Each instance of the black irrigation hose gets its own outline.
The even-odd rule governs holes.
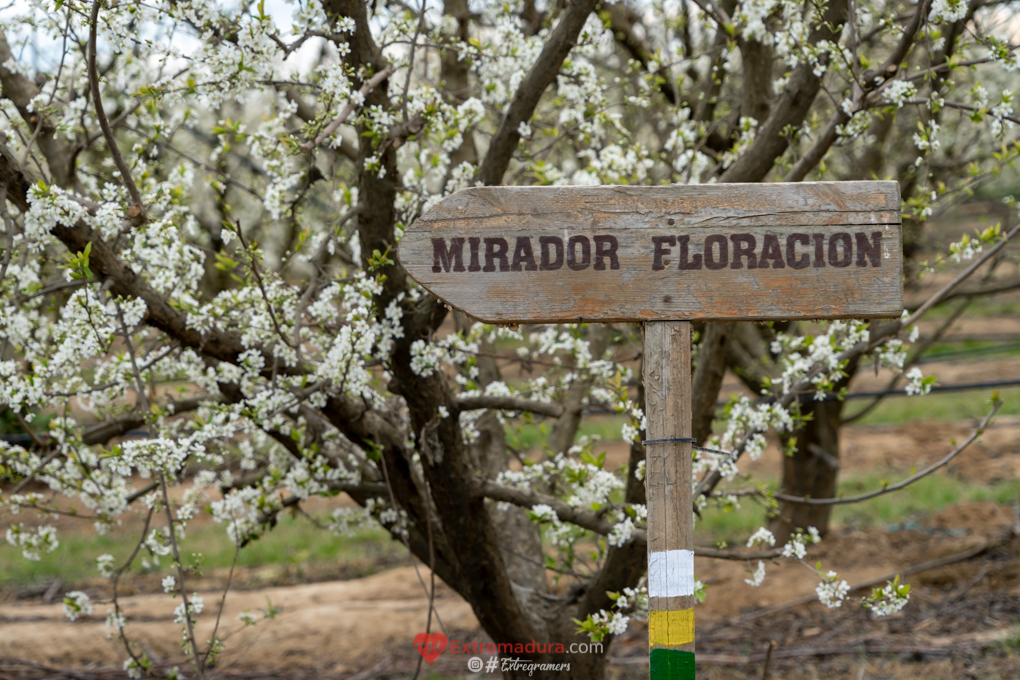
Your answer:
[[[1020,350],[1020,341],[1007,343],[992,346],[957,350],[938,353],[931,352],[925,355],[921,360],[915,363],[921,364],[941,362],[950,359],[963,358],[975,356],[982,356]]]
[[[979,382],[973,383],[965,383],[953,385],[935,385],[930,388],[930,393],[943,392],[951,392],[1000,387],[1020,386],[1020,378],[1011,380]],[[843,400],[892,396],[907,396],[906,388],[890,390],[848,393],[842,396]],[[816,399],[814,394],[804,394],[799,397],[800,403],[807,403],[815,401],[837,401],[841,399],[840,395],[832,392],[826,394],[820,399]],[[717,408],[725,407],[729,402],[717,402]],[[774,397],[766,402],[769,403],[774,402]]]
[[[1011,379],[1013,380],[990,381],[952,385],[935,385],[930,388],[930,393],[943,392],[951,392],[1000,387],[1016,386],[1020,385],[1020,379]],[[907,394],[906,389],[896,389],[871,392],[855,392],[844,395],[843,399],[872,398],[890,396],[902,396]],[[828,393],[821,401],[834,401],[840,398],[838,394]],[[813,395],[802,395],[800,400],[804,402],[815,401]]]

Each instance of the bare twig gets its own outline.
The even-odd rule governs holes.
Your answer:
[[[5,228],[6,239],[3,256],[3,260],[0,264],[0,284],[2,284],[13,256],[15,232],[14,224],[9,214],[6,206],[7,196],[7,188],[6,184],[0,184],[0,216],[2,216]]]
[[[68,11],[62,38],[61,57],[57,71],[54,77],[54,82],[59,83],[61,78],[67,54],[67,39],[72,13]],[[40,115],[35,129],[31,137],[25,145],[25,150],[20,165],[25,166],[29,159],[33,145],[43,129],[46,118]],[[59,89],[55,86],[49,96],[46,106],[51,106]]]
[[[1015,279],[1013,280],[971,289],[956,291],[946,296],[942,301],[943,303],[962,298],[968,299],[980,297],[987,297],[1014,291],[1020,289],[1020,280]]]
[[[947,61],[930,68],[916,72],[904,78],[909,81],[924,80],[929,78],[931,74],[946,70],[960,69],[987,63],[994,61],[1001,57],[984,57],[976,59],[954,63]],[[1017,47],[1012,47],[1009,51],[1013,51]]]
[[[411,80],[413,76],[414,63],[416,54],[417,41],[424,28],[426,15],[425,10],[425,2],[422,0],[422,6],[419,12],[418,22],[409,49],[407,74],[403,88],[401,108],[405,121],[407,117],[408,94]],[[421,666],[419,661],[418,669],[420,670]],[[415,679],[419,673],[416,672]]]
[[[216,637],[221,620],[225,605],[225,601],[230,588],[237,563],[241,546],[235,540],[235,550],[228,576],[218,608],[216,621],[211,635],[208,649],[206,651],[203,664],[208,663],[209,658],[216,646]]]
[[[15,485],[11,492],[13,494],[17,494],[26,486],[35,479],[36,475],[41,471],[53,460],[61,453],[59,448],[50,452],[31,473],[27,475]],[[15,412],[15,416],[19,419],[19,422],[24,422],[20,415]],[[22,426],[27,429],[27,424]],[[34,434],[29,436],[34,436]]]
[[[142,662],[131,648],[130,643],[124,632],[124,625],[119,602],[118,589],[120,577],[131,565],[142,548],[156,507],[150,507],[141,532],[141,538],[135,545],[131,554],[123,565],[113,574],[112,595],[112,603],[114,607],[114,614],[118,635],[128,654],[139,669],[144,668]]]
[[[694,551],[696,556],[716,559],[720,559],[736,561],[757,560],[771,559],[780,556],[783,550],[779,548],[754,552],[749,552],[740,550],[724,549],[707,546],[695,546]]]
[[[112,157],[137,211],[136,216],[128,213],[130,217],[144,217],[144,209],[140,193],[132,177],[130,169],[124,160],[114,137],[113,132],[103,106],[99,83],[99,77],[96,64],[96,46],[100,5],[101,0],[94,0],[91,13],[90,28],[88,43],[88,73],[95,112]]]
[[[328,246],[332,239],[332,233],[327,233],[311,261],[312,269],[310,280],[300,298],[294,316],[294,329],[291,343],[297,354],[299,363],[301,362],[301,339],[300,335],[304,313],[317,288],[320,267],[328,251]],[[339,229],[348,221],[358,214],[359,208],[355,206],[344,213],[339,220],[337,225],[332,229]]]
[[[998,545],[1003,541],[1004,537],[987,541],[975,547],[965,551],[904,568],[870,580],[852,586],[848,592],[855,592],[884,584],[894,579],[898,576],[902,578],[970,559]],[[740,623],[744,623],[796,607],[814,602],[818,599],[816,594],[811,594],[777,605],[753,611],[737,619]]]
[[[331,122],[312,140],[305,143],[300,147],[302,152],[307,152],[320,145],[323,141],[334,133],[339,127],[345,123],[355,107],[354,102],[349,102],[342,110],[338,117]],[[395,67],[389,66],[372,77],[368,82],[364,84],[360,91],[363,98],[378,86],[395,71]]]
[[[990,570],[989,565],[985,565],[979,570],[977,574],[947,598],[946,602],[950,603],[960,599],[972,588],[986,576]]]
[[[125,323],[120,304],[115,302],[118,320],[121,326],[132,369],[132,372],[135,379],[137,392],[136,401],[136,405],[140,406],[143,411],[149,411],[149,400],[141,376],[138,366],[133,343],[131,341],[130,332]]]
[[[732,21],[725,9],[714,0],[694,0],[694,2],[716,22],[720,29],[725,29],[725,27],[732,25]]]
[[[37,433],[34,432],[21,414],[17,410],[12,410],[12,412],[19,425],[29,436],[35,445],[41,448],[48,446],[48,442],[40,438]]]
[[[960,102],[950,101],[945,101],[941,104],[948,108],[952,108],[969,112],[973,112],[978,111],[978,107]],[[1014,116],[1006,115],[1001,117],[1014,123],[1020,123],[1020,117]],[[924,103],[927,104],[926,100]]]
[[[159,483],[153,482],[132,493],[125,500],[125,505],[129,505],[136,500],[144,496],[157,488]]]
[[[877,490],[855,496],[840,498],[811,498],[799,496],[793,496],[778,492],[773,494],[773,497],[788,503],[807,505],[832,505],[851,504],[860,502],[902,489],[927,476],[946,465],[980,436],[994,415],[1001,407],[1004,402],[997,400],[990,411],[980,424],[965,441],[953,448],[949,453],[936,463],[895,484],[889,485]]]
[[[904,27],[900,40],[883,65],[875,71],[865,73],[860,84],[854,86],[852,92],[852,108],[850,112],[845,111],[841,106],[837,106],[835,112],[824,130],[818,137],[815,143],[798,161],[783,180],[789,182],[801,181],[822,159],[837,139],[839,126],[846,124],[861,107],[868,96],[895,76],[913,44],[928,10],[929,0],[922,0],[918,5],[909,24]]]
[[[882,392],[887,393],[893,390],[904,374],[920,360],[925,352],[933,345],[940,340],[948,330],[966,310],[970,304],[970,300],[965,300],[935,331],[916,346],[911,356],[901,368],[901,372],[893,377]],[[842,419],[841,423],[845,425],[853,422],[868,414],[884,400],[885,394],[880,394],[872,399],[868,404],[851,415]],[[875,362],[876,374],[878,369],[878,363]]]
[[[259,272],[259,268],[254,247],[249,245],[243,235],[240,220],[236,220],[237,234],[243,248],[249,268],[253,275],[277,335],[288,347],[292,347],[291,343],[285,334],[276,315],[273,304],[270,300],[262,277]]]
[[[183,615],[186,626],[187,636],[195,661],[195,670],[199,680],[205,680],[204,661],[195,637],[192,619],[191,605],[186,591],[185,570],[180,558],[180,554],[176,538],[172,507],[170,503],[164,472],[159,471],[159,483],[162,493],[165,511],[167,518],[169,539],[173,553],[174,561],[178,573],[179,585],[183,603]]]
[[[769,667],[772,657],[773,652],[776,647],[776,642],[773,640],[768,643],[765,657],[762,675],[762,680],[768,680],[769,674]]]
[[[433,588],[431,589],[426,585],[419,571],[410,542],[401,532],[393,531],[392,534],[400,539],[408,550],[412,558],[412,564],[415,570],[416,575],[423,589],[430,596],[430,602],[434,595],[434,570],[432,578]],[[379,467],[381,468],[392,507],[395,511],[400,507],[397,502],[396,497],[390,480],[388,471],[385,460],[380,455]],[[437,610],[435,613],[438,624],[445,634],[445,628]],[[430,539],[430,560],[432,560],[434,565],[434,553],[432,544]],[[423,504],[427,506],[430,502],[428,496],[422,499]],[[430,523],[429,517],[430,511],[426,509],[427,517],[426,521]],[[431,538],[431,527],[429,530]]]
[[[900,328],[906,328],[916,323],[931,309],[942,302],[961,284],[970,277],[973,273],[1001,251],[1020,231],[1020,223],[1003,236],[1000,241],[987,251],[979,258],[956,277],[933,295],[906,319],[900,322]]]
[[[489,148],[478,170],[478,184],[483,185],[499,185],[520,139],[520,125],[529,120],[544,92],[557,76],[565,59],[570,52],[588,17],[597,4],[597,0],[573,0],[567,6],[556,26],[550,34],[534,64],[518,87],[497,131],[491,139]]]

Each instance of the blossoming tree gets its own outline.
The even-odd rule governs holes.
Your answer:
[[[58,545],[52,516],[70,513],[67,498],[90,509],[75,518],[103,529],[140,507],[146,528],[127,564],[102,554],[95,565],[115,581],[136,559],[162,571],[198,678],[224,646],[219,625],[208,625],[181,558],[187,522],[207,507],[237,550],[310,498],[346,493],[360,509],[336,511],[330,529],[377,522],[465,599],[490,637],[500,642],[612,639],[642,607],[645,556],[640,337],[637,327],[578,324],[520,329],[476,324],[413,285],[393,255],[404,228],[448,193],[477,184],[626,184],[892,178],[902,183],[907,253],[920,241],[925,219],[995,174],[1019,153],[1009,80],[1018,69],[1007,4],[982,0],[792,2],[788,0],[654,0],[649,3],[533,2],[298,0],[292,4],[33,0],[5,9],[0,33],[2,246],[0,253],[0,406],[11,429],[28,437],[0,442],[5,512],[35,512],[45,520],[12,522],[6,541],[31,559]],[[782,493],[752,492],[773,517],[740,548],[698,548],[702,556],[751,561],[749,585],[761,585],[770,556],[801,560],[825,530],[834,495],[842,402],[812,399],[839,392],[865,358],[901,372],[912,392],[925,393],[932,382],[905,361],[921,315],[956,295],[970,275],[995,268],[1016,229],[1007,224],[945,248],[945,257],[971,261],[961,275],[912,313],[886,323],[702,324],[694,376],[694,433],[704,447],[695,462],[695,507],[700,514],[732,505],[741,456],[761,456],[770,435],[788,449]],[[577,435],[586,413],[622,413],[631,457],[622,472],[607,469],[595,442]],[[107,618],[136,676],[153,670],[114,597]],[[722,374],[731,367],[761,398],[733,400],[712,436]],[[849,587],[837,574],[806,565],[819,579],[818,596],[831,608],[843,603]],[[863,602],[882,614],[905,605],[906,587],[895,581]],[[573,678],[602,678],[604,654],[570,658]],[[92,613],[93,602],[77,591],[64,600],[71,618]],[[540,421],[541,443],[529,450],[519,444],[521,428]],[[568,590],[551,588],[547,568],[566,574]],[[962,292],[978,296],[990,287],[970,281]],[[50,417],[45,432],[32,429],[38,413]]]

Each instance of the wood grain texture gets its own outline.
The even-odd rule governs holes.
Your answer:
[[[669,186],[531,187],[477,187],[458,192],[436,205],[406,231],[397,251],[401,264],[416,281],[451,305],[482,321],[505,323],[685,319],[689,320],[896,317],[902,312],[902,257],[899,190],[896,182],[837,182],[819,183]]]
[[[693,513],[691,500],[692,464],[692,443],[669,442],[646,444],[646,463],[647,525],[650,589],[649,612],[681,612],[693,608],[695,599],[692,588],[688,595],[652,596],[652,582],[680,583],[693,578]],[[691,323],[684,321],[644,323],[644,377],[648,439],[690,438],[692,429],[691,395]],[[685,551],[692,551],[689,567],[676,560],[662,560],[663,555],[674,555]],[[685,572],[664,577],[654,571],[664,566],[672,569],[683,568]],[[668,645],[670,649],[694,652],[694,642],[679,645]]]

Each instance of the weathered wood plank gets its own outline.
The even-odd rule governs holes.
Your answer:
[[[656,440],[692,437],[691,394],[691,323],[684,321],[644,323],[644,361],[643,368],[647,425],[646,466],[649,608],[649,639],[652,661],[652,678],[694,678],[694,628],[693,515],[691,497],[692,467],[692,444],[684,442],[652,442]]]
[[[397,255],[411,276],[428,290],[474,317],[495,323],[740,318],[744,319],[892,317],[902,312],[902,256],[898,185],[894,182],[825,183],[646,187],[481,187],[462,191],[442,201],[406,231]]]
[[[444,200],[422,217],[422,221],[467,219],[496,215],[517,215],[541,213],[622,213],[627,216],[637,212],[689,220],[691,224],[718,217],[755,217],[807,212],[832,213],[883,212],[899,214],[900,202],[898,183],[893,181],[863,181],[859,182],[827,182],[646,186],[477,187],[464,190]]]

